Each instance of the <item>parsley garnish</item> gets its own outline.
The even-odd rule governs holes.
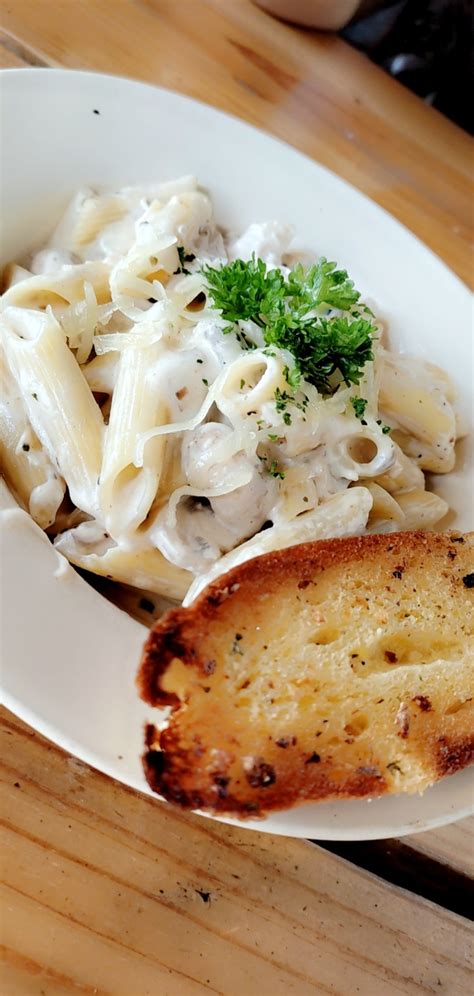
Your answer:
[[[288,284],[300,308],[304,307],[308,310],[323,304],[329,307],[346,310],[359,301],[360,295],[345,270],[337,270],[335,262],[330,262],[323,257],[306,271],[301,263],[297,264],[288,276]]]
[[[250,261],[237,260],[218,269],[207,266],[203,268],[213,306],[220,311],[224,320],[233,323],[251,320],[263,330],[265,344],[288,350],[294,355],[295,365],[291,370],[285,366],[285,376],[291,388],[296,389],[302,376],[324,394],[332,394],[342,379],[347,384],[359,384],[365,364],[373,358],[372,343],[375,327],[370,317],[362,317],[360,312],[328,317],[327,312],[332,308],[347,312],[356,305],[360,296],[345,270],[336,270],[336,264],[322,258],[307,270],[299,263],[286,278],[280,269],[267,269],[264,261],[253,256]],[[242,331],[231,326],[224,331],[236,331],[243,347],[246,343]]]
[[[181,273],[186,275],[190,275],[190,271],[185,267],[185,262],[190,263],[194,261],[196,257],[195,254],[190,253],[186,253],[186,252],[183,246],[178,246],[177,249],[179,260],[179,264],[178,268],[173,272],[176,274]]]
[[[295,366],[291,371],[288,366],[285,366],[283,370],[283,375],[285,379],[289,386],[296,390],[298,389],[300,384],[301,378],[301,373],[299,369]]]
[[[358,419],[363,419],[368,402],[366,399],[359,397],[351,397],[350,401],[353,407],[355,415]]]

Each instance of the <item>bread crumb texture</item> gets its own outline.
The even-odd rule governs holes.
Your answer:
[[[152,706],[171,706],[166,728],[147,727],[144,766],[149,785],[167,799],[184,807],[252,817],[310,801],[422,791],[433,782],[470,764],[474,757],[474,533],[461,535],[416,532],[337,539],[306,544],[259,557],[240,566],[211,584],[191,607],[172,610],[150,632],[138,677],[139,693]]]

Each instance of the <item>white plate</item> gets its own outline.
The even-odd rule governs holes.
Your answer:
[[[130,81],[93,74],[41,69],[2,72],[2,136],[6,159],[2,179],[3,228],[2,263],[45,240],[73,191],[85,183],[110,186],[194,173],[211,192],[219,221],[226,226],[241,227],[254,220],[277,219],[291,222],[308,246],[347,266],[357,285],[389,324],[391,344],[438,362],[452,375],[459,388],[461,411],[469,419],[472,360],[470,349],[470,295],[466,288],[427,248],[379,207],[315,162],[237,120],[181,96]],[[58,559],[45,537],[23,512],[3,512],[3,691],[6,705],[50,739],[98,769],[141,791],[148,791],[141,769],[142,725],[151,710],[138,701],[133,680],[146,630],[99,596],[69,567],[58,573]],[[393,797],[371,801],[313,804],[243,825],[267,831],[323,839],[366,839],[411,833],[457,820],[472,811],[472,780],[468,770],[442,781],[420,797]],[[458,512],[454,525],[472,529],[472,458],[466,449],[455,473],[439,481],[438,489]]]

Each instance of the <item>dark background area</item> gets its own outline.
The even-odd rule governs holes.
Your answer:
[[[370,58],[396,78],[467,131],[474,133],[473,99],[474,87],[474,0],[398,0],[375,10],[370,2],[365,5],[367,13],[361,13],[340,33],[348,42],[367,54]]]

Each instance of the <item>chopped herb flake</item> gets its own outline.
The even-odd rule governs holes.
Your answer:
[[[176,274],[181,273],[185,275],[189,275],[190,271],[184,266],[186,262],[190,263],[194,261],[196,257],[191,253],[186,253],[186,252],[183,246],[178,246],[177,249],[179,260],[179,264],[178,268],[173,272]]]
[[[289,394],[285,391],[282,391],[277,387],[274,394],[276,411],[279,413],[284,412],[286,408],[288,403],[294,401],[293,396]]]
[[[368,402],[365,398],[359,397],[351,397],[350,401],[354,410],[355,415],[358,419],[362,419],[365,414],[365,412]]]
[[[284,472],[278,468],[278,465],[276,461],[273,461],[268,469],[268,472],[272,477],[277,478],[284,480],[285,476]]]
[[[301,379],[301,373],[296,366],[291,370],[286,365],[283,370],[283,375],[289,386],[296,390],[299,387]]]

